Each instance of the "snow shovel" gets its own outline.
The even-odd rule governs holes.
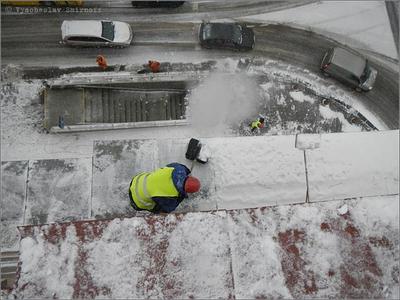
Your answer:
[[[194,162],[196,161],[203,164],[207,163],[208,159],[207,157],[200,157],[199,158],[202,147],[202,145],[199,140],[192,138],[191,138],[189,142],[185,156],[186,158],[187,159],[192,161],[191,171],[192,171],[194,166]]]

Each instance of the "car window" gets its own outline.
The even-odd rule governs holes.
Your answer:
[[[322,65],[326,65],[326,66],[330,64],[331,62],[331,61],[333,54],[333,48],[332,48],[328,50],[325,55],[323,60]]]
[[[360,78],[360,82],[364,82],[369,78],[371,71],[370,67],[369,66],[368,62],[367,62],[364,70],[363,73]]]
[[[90,42],[106,42],[104,39],[96,37],[89,37],[86,39]]]
[[[84,37],[79,37],[73,36],[72,37],[68,37],[67,40],[72,41],[83,41],[83,39],[82,38]]]
[[[242,28],[239,24],[238,26],[234,26],[233,29],[233,39],[235,43],[240,44],[242,43]]]
[[[71,41],[88,42],[104,42],[106,41],[102,39],[97,37],[93,37],[79,36],[71,36],[73,37],[69,37],[68,40]]]
[[[209,39],[211,36],[211,26],[207,24],[208,25],[204,25],[203,30],[203,39],[206,40],[204,39]]]
[[[112,22],[102,21],[102,37],[108,40],[113,41],[114,39],[114,33],[115,33],[114,29],[115,25]]]

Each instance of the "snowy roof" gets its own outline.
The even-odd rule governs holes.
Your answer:
[[[23,235],[20,258],[20,276],[14,292],[18,299],[46,298],[69,299],[73,298],[136,299],[152,298],[173,299],[250,299],[293,298],[297,299],[322,298],[383,298],[398,299],[398,261],[399,199],[398,195],[313,204],[204,213],[175,214],[164,216],[156,215],[123,219],[90,221],[27,227],[22,229]]]

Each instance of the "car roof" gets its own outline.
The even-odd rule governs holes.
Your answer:
[[[64,21],[62,27],[62,35],[65,36],[84,36],[101,37],[102,33],[102,26],[101,21],[93,20],[74,20],[72,21]]]
[[[363,74],[366,64],[366,60],[363,56],[357,55],[345,49],[341,48],[335,47],[333,52],[333,56],[332,57],[331,62],[359,77]]]
[[[240,26],[239,24],[233,23],[207,23],[203,26],[206,26],[210,28],[210,33],[212,37],[212,38],[221,39],[232,39],[234,31],[233,32],[234,28]]]

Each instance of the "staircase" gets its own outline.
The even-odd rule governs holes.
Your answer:
[[[115,123],[138,122],[154,121],[173,120],[179,120],[185,117],[185,98],[186,91],[179,90],[165,91],[155,91],[147,90],[96,88],[84,88],[83,92],[84,108],[84,124],[101,123]]]

